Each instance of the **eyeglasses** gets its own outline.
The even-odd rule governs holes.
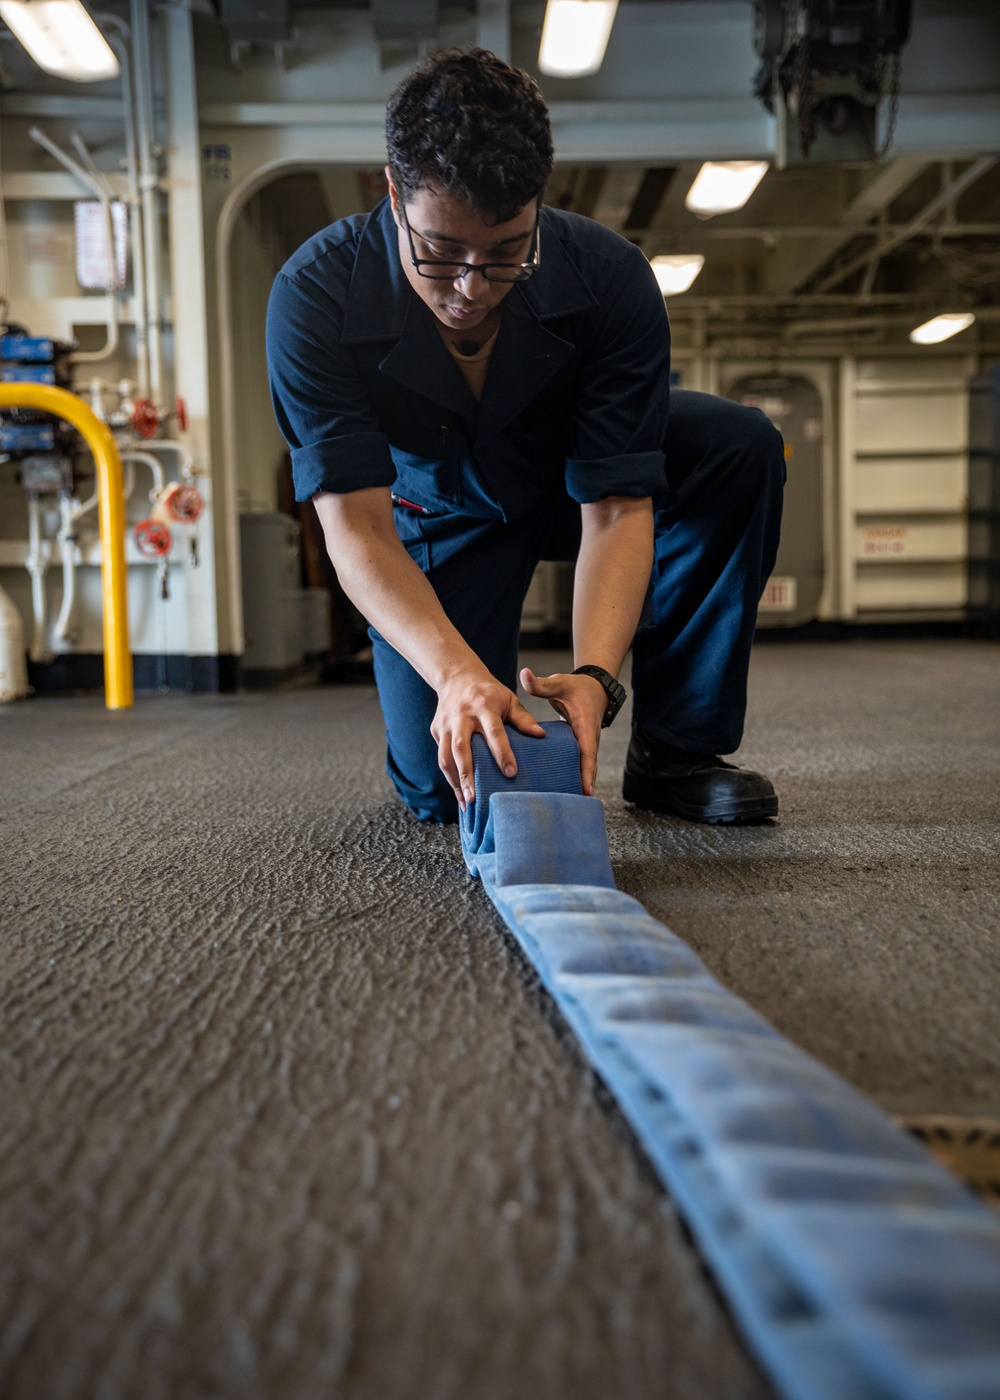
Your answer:
[[[481,273],[487,281],[506,283],[525,281],[534,274],[540,263],[539,217],[537,215],[532,235],[529,261],[520,263],[478,263],[448,262],[431,259],[418,259],[411,231],[403,206],[400,202],[400,212],[409,243],[412,264],[419,276],[433,280],[457,280],[471,273]]]

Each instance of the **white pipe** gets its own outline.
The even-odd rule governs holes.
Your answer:
[[[162,464],[149,452],[141,451],[127,451],[122,454],[123,464],[137,463],[145,466],[151,471],[154,481],[154,489],[150,499],[158,499],[163,493],[165,486],[165,477]],[[127,491],[126,498],[131,494]]]
[[[116,286],[117,282],[117,271],[113,222],[107,185],[70,157],[38,127],[32,126],[28,133],[30,138],[45,149],[89,190],[101,202],[105,215],[108,243],[109,286],[108,291],[109,318],[106,330],[106,343],[100,350],[89,352],[75,352],[74,359],[78,362],[93,362],[107,359],[116,352],[119,338],[119,324]]]
[[[75,640],[75,630],[72,625],[76,599],[76,570],[73,498],[69,492],[62,492],[59,499],[60,515],[60,525],[58,540],[62,562],[63,580],[63,595],[55,629],[56,638],[61,641]]]
[[[42,550],[40,503],[37,495],[28,495],[29,534],[29,551],[26,561],[26,567],[31,578],[32,609],[33,615],[33,634],[29,654],[31,661],[40,662],[45,659],[44,639],[46,620],[45,576],[48,562]]]
[[[95,479],[95,487],[92,495],[84,502],[73,506],[72,516],[74,524],[91,511],[99,504],[99,490]]]
[[[77,152],[82,162],[83,166],[88,172],[96,188],[110,201],[113,197],[113,192],[104,174],[98,169],[91,153],[79,132],[74,130],[70,134],[70,140]]]
[[[134,324],[139,392],[141,397],[148,397],[150,392],[150,360],[148,330],[147,287],[143,218],[138,172],[133,70],[134,61],[129,27],[118,16],[103,13],[96,16],[120,63],[124,120],[127,182],[127,199],[129,210],[133,276]],[[109,26],[118,32],[109,36],[105,32]]]
[[[117,350],[120,331],[118,309],[118,269],[117,248],[112,208],[113,193],[106,179],[97,168],[89,151],[79,133],[74,131],[70,138],[90,175],[102,204],[105,225],[107,281],[110,317],[110,326],[104,347],[96,351],[77,351],[74,356],[75,363],[90,363],[102,361],[111,357]]]
[[[24,629],[19,611],[7,592],[0,585],[0,702],[13,701],[29,693],[29,688],[25,658]]]
[[[138,151],[140,194],[142,207],[147,283],[147,321],[149,332],[150,396],[158,406],[163,400],[161,349],[161,303],[162,297],[160,259],[158,179],[153,149],[154,125],[151,87],[152,77],[149,32],[148,0],[132,0],[131,13],[135,75],[135,93],[138,131]]]
[[[192,479],[195,475],[192,454],[184,443],[176,440],[164,439],[156,439],[147,442],[145,450],[149,452],[158,452],[165,449],[175,452],[179,459],[179,473],[183,480]]]

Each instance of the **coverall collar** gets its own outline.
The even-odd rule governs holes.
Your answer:
[[[537,395],[575,350],[572,344],[544,326],[543,322],[593,308],[598,303],[548,224],[544,207],[541,216],[541,268],[531,279],[514,286],[505,301],[501,329],[482,404],[478,404],[446,349],[431,312],[410,288],[400,262],[396,224],[387,198],[369,216],[362,230],[345,310],[342,337],[343,344],[396,340],[378,367],[382,372],[414,391],[468,419],[479,419],[480,430],[500,431]]]
[[[385,199],[370,213],[362,231],[345,310],[342,337],[343,344],[402,337],[409,320],[408,311],[411,300],[419,305],[433,322],[433,316],[411,290],[400,263],[396,228],[389,199]],[[541,268],[529,281],[515,285],[504,303],[505,312],[520,301],[537,320],[546,320],[593,308],[598,302],[564,251],[560,240],[549,227],[544,207],[541,212]]]

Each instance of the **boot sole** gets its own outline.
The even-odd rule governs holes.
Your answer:
[[[779,799],[773,792],[758,798],[750,798],[698,805],[664,792],[660,781],[631,773],[626,770],[623,776],[623,795],[625,800],[641,808],[667,812],[690,821],[711,824],[736,824],[761,820],[777,816]]]

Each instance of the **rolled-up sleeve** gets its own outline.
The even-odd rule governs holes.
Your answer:
[[[335,293],[337,278],[324,279],[322,267],[312,267],[294,277],[280,272],[270,294],[267,317],[267,356],[271,397],[278,425],[290,449],[296,500],[305,502],[318,492],[345,493],[368,487],[391,486],[397,476],[385,434],[381,432],[350,348],[341,344],[343,314]]]
[[[587,351],[579,380],[571,451],[566,464],[566,484],[569,495],[582,505],[616,495],[639,497],[653,495],[665,488],[663,445],[668,413],[670,334],[663,298],[645,256],[637,249],[629,251],[603,289],[587,335]]]

